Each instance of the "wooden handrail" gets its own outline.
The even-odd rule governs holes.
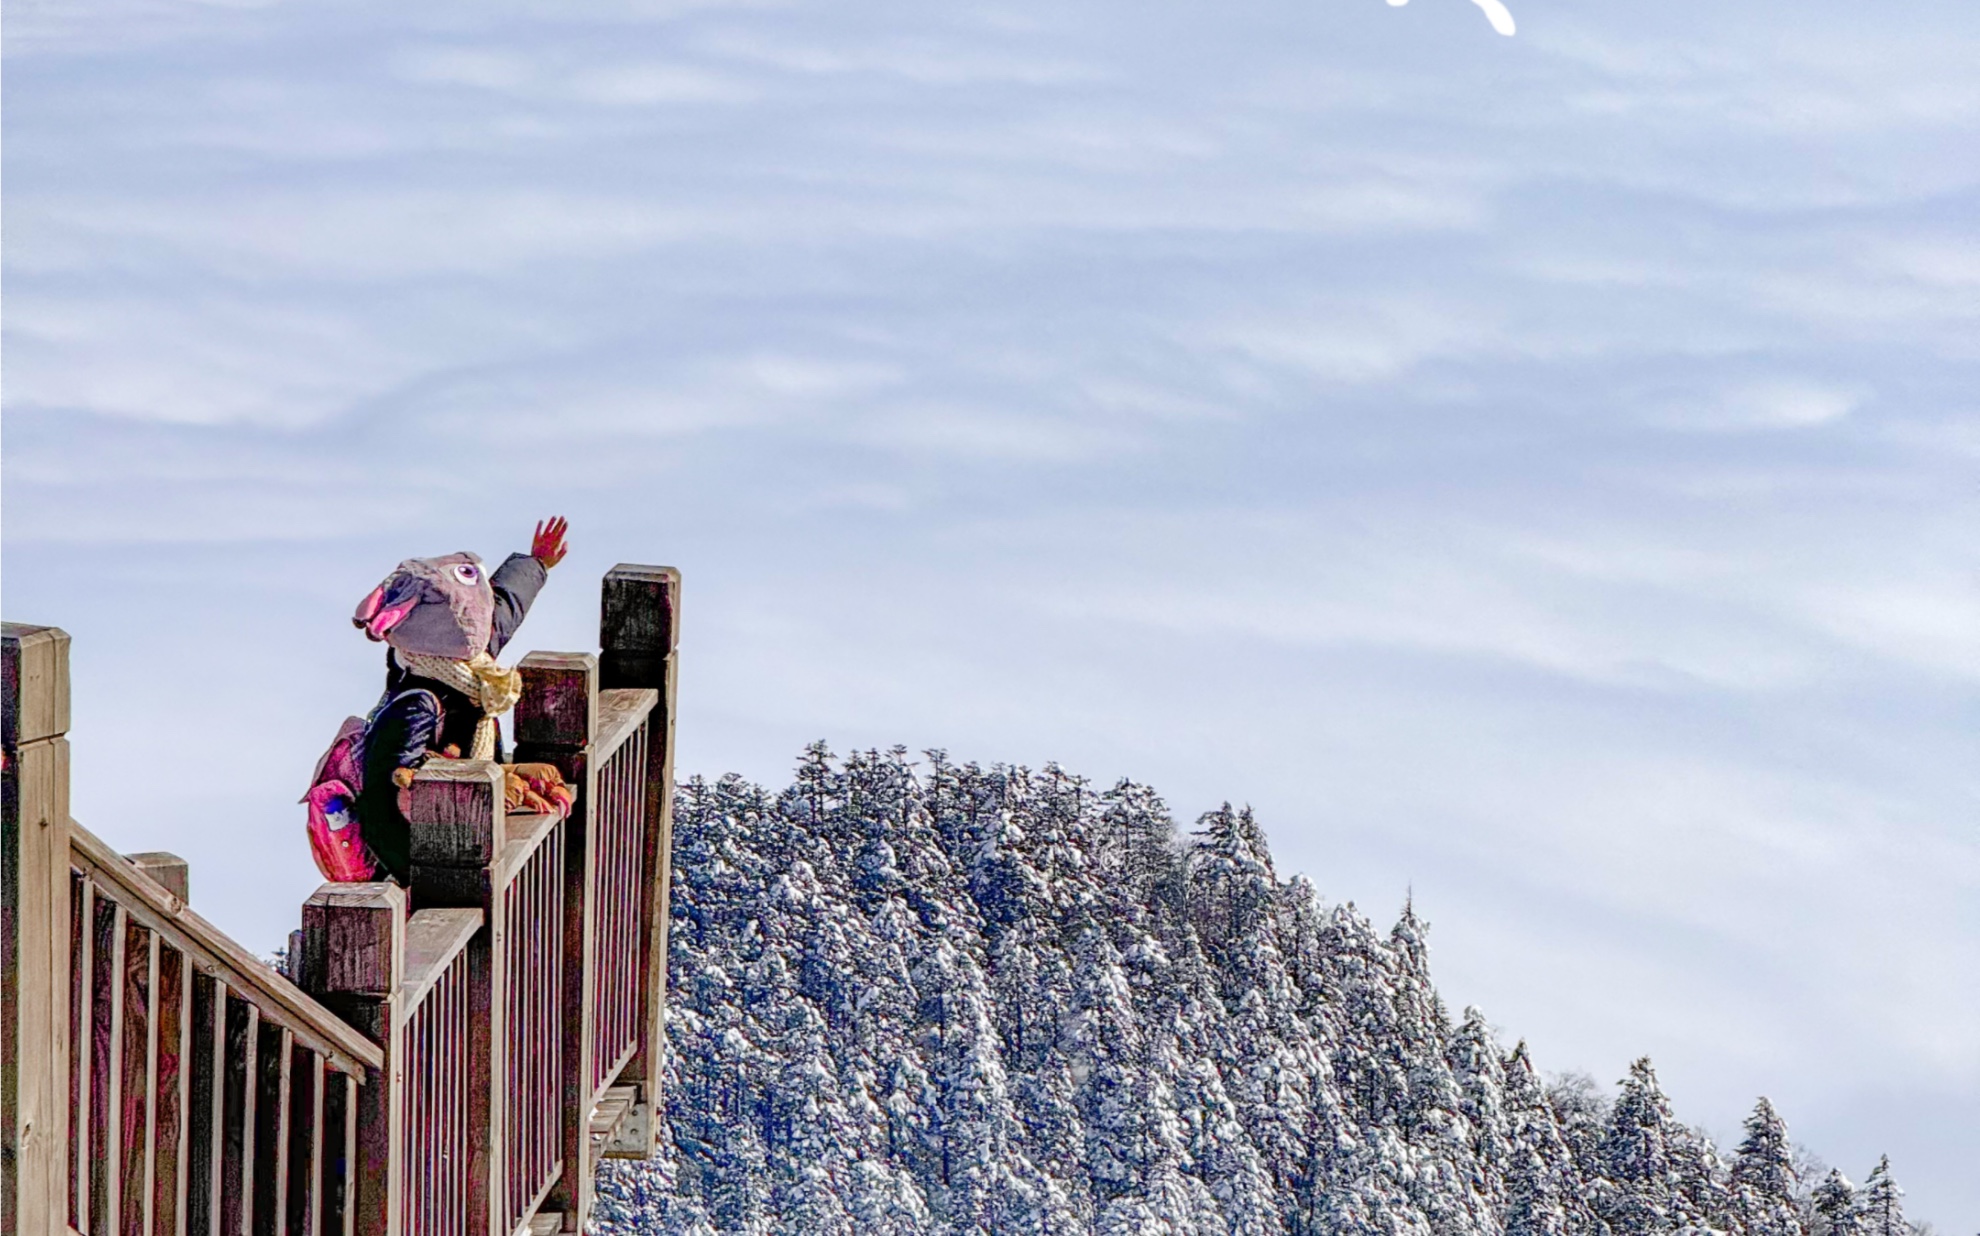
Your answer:
[[[411,1017],[431,990],[485,922],[485,915],[479,908],[442,908],[415,912],[407,921],[404,940],[404,976],[398,987],[396,1016],[403,1020]]]
[[[287,974],[277,972],[187,906],[187,865],[172,854],[123,856],[68,818],[68,636],[57,629],[6,625],[0,744],[5,750],[5,867],[21,896],[5,918],[5,1010],[21,1032],[2,1037],[20,1088],[0,1088],[0,1147],[14,1164],[0,1225],[101,1236],[132,1230],[210,1230],[392,1236],[439,1230],[493,1236],[584,1228],[600,1156],[645,1157],[654,1147],[661,1061],[679,572],[622,564],[603,581],[599,653],[531,654],[520,667],[527,686],[512,723],[518,759],[553,762],[577,794],[569,818],[507,812],[498,764],[433,759],[416,776],[405,807],[412,825],[409,883],[326,884],[306,903]]]
[[[258,959],[129,862],[72,818],[69,823],[72,861],[92,877],[119,890],[121,903],[132,917],[182,948],[202,972],[222,978],[230,990],[248,997],[260,1008],[262,1020],[280,1025],[339,1071],[357,1076],[382,1066],[382,1052],[349,1025]]]
[[[593,763],[601,764],[608,760],[647,718],[658,704],[659,691],[649,688],[618,688],[598,691],[597,728],[591,745]]]

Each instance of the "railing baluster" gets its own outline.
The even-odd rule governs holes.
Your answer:
[[[314,1230],[320,1185],[320,1127],[322,1082],[320,1058],[308,1048],[292,1041],[289,1045],[289,1101],[287,1105],[288,1135],[285,1141],[287,1193],[282,1219],[282,1230],[292,1236],[302,1236]]]
[[[89,1161],[90,1187],[90,1232],[108,1235],[117,1231],[120,1195],[118,1170],[121,1164],[120,1113],[122,1084],[122,1039],[124,983],[125,909],[114,901],[98,899],[95,910],[95,950],[91,979],[93,1016],[90,1024],[89,1117],[92,1156]]]
[[[121,974],[123,1023],[116,1044],[120,1090],[117,1112],[121,1161],[117,1164],[119,1221],[113,1227],[126,1236],[144,1236],[148,1230],[149,1172],[152,1154],[151,1104],[154,1096],[152,1022],[155,957],[153,934],[127,918],[123,928],[124,961]]]
[[[152,1217],[148,1230],[156,1236],[185,1236],[185,1200],[187,1187],[188,1097],[187,1059],[190,1041],[190,998],[185,953],[160,941],[156,942],[155,1020],[154,1111],[155,1147],[153,1156]]]
[[[190,1236],[221,1236],[220,1207],[224,1155],[227,986],[222,979],[200,975],[193,980],[192,1043],[189,1077],[186,1226]]]

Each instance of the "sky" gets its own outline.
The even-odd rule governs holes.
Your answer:
[[[74,635],[76,817],[116,846],[186,855],[197,909],[260,950],[278,946],[316,882],[295,800],[341,719],[375,700],[382,662],[347,617],[401,557],[523,549],[537,517],[567,514],[573,542],[515,648],[592,648],[599,576],[616,561],[676,564],[685,574],[678,769],[783,784],[804,742],[924,749],[1153,783],[1185,825],[1226,799],[1255,806],[1285,873],[1388,922],[1413,895],[1447,1000],[1475,1004],[1543,1066],[1613,1081],[1648,1053],[1681,1115],[1730,1145],[1757,1095],[1772,1097],[1798,1140],[1858,1181],[1888,1152],[1913,1212],[1948,1234],[1980,1231],[1980,550],[1980,73],[1980,5],[1918,2],[1510,0],[1513,37],[1466,0],[1089,0],[427,4],[12,1],[5,24],[0,510],[5,614]]]

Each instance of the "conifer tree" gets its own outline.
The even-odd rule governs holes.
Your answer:
[[[1595,1194],[1598,1212],[1614,1231],[1647,1234],[1675,1231],[1688,1220],[1678,1187],[1678,1166],[1671,1151],[1679,1130],[1647,1056],[1633,1063],[1612,1111],[1600,1151],[1602,1181]]]
[[[838,756],[814,743],[776,796],[734,777],[684,783],[676,798],[665,1087],[668,1135],[653,1163],[607,1165],[593,1227],[614,1236],[770,1236],[796,1230],[828,1236],[1655,1236],[1795,1236],[1795,1171],[1779,1116],[1761,1102],[1731,1163],[1673,1116],[1647,1061],[1638,1061],[1613,1105],[1573,1079],[1543,1088],[1523,1045],[1503,1056],[1477,1009],[1455,1026],[1430,977],[1427,928],[1411,903],[1386,934],[1349,905],[1325,905],[1305,879],[1279,880],[1259,821],[1227,806],[1206,814],[1185,845],[1154,791],[1125,781],[1102,793],[1066,770],[957,764],[935,750],[917,767],[900,747]],[[1907,1230],[1887,1163],[1860,1197],[1836,1174],[1815,1190],[1806,1236],[1892,1236]]]
[[[1862,1236],[1863,1227],[1859,1207],[1858,1192],[1839,1169],[1833,1169],[1814,1190],[1812,1199],[1818,1226],[1812,1236]]]
[[[1905,1218],[1901,1199],[1903,1194],[1891,1173],[1888,1155],[1882,1157],[1860,1191],[1857,1210],[1862,1236],[1911,1236],[1911,1229]]]
[[[1768,1099],[1761,1097],[1744,1125],[1746,1135],[1737,1151],[1731,1174],[1734,1207],[1748,1236],[1804,1236],[1795,1200],[1799,1185],[1785,1125]]]

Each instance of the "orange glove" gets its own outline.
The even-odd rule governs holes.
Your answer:
[[[558,768],[546,763],[524,763],[505,766],[505,805],[508,810],[567,816],[574,802],[574,793],[564,782]]]

